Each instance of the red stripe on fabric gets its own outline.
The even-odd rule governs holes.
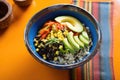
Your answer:
[[[78,6],[83,7],[83,1],[80,0],[80,5]]]
[[[74,0],[71,0],[70,4],[74,4]]]
[[[92,13],[97,20],[99,20],[99,9],[98,11],[99,7],[97,2],[94,2],[93,5],[93,9]]]
[[[85,80],[87,80],[87,63],[86,63],[84,68],[85,74],[84,72]]]
[[[99,62],[100,64],[99,60],[100,62],[100,56],[99,52],[98,52],[93,59],[93,65],[94,67],[93,68],[94,72],[93,70],[94,74],[93,72],[94,76],[94,80],[100,80],[100,67]],[[98,3],[93,3],[93,11],[92,12],[96,19],[99,21],[99,7]]]
[[[93,72],[94,76],[94,80],[100,80],[100,72],[99,59],[99,53],[100,55],[99,51],[95,56],[93,60],[93,64],[94,62],[93,67],[94,65],[93,69],[94,71]]]
[[[81,67],[80,67],[76,69],[77,71],[77,79],[75,80],[82,80],[81,77],[82,77],[81,74]]]
[[[110,66],[111,64],[110,69],[111,67],[112,80],[115,80],[114,70],[113,63],[113,3],[109,4],[112,5],[110,7],[111,11],[110,9],[111,13],[110,11],[111,17],[110,21],[111,20],[110,22],[111,26],[110,24],[111,36],[111,41],[110,54]]]
[[[76,79],[77,77],[76,74],[77,76],[77,71],[78,70],[74,69],[74,80],[78,80]]]

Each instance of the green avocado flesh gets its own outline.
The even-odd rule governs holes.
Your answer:
[[[74,40],[78,43],[77,44],[81,45],[79,46],[83,48],[84,47],[84,43],[83,42],[79,40],[78,36],[74,36]]]
[[[67,38],[64,38],[63,42],[66,48],[67,48],[72,52],[74,52],[74,49],[68,41]]]
[[[87,40],[87,39],[82,36],[84,35],[80,35],[79,38],[84,44],[88,45],[89,44],[89,40]]]
[[[89,39],[89,37],[86,31],[83,31],[82,33],[83,37],[85,37],[88,41]]]
[[[55,20],[56,21],[60,23],[66,24],[68,28],[75,32],[78,32],[79,33],[83,31],[83,26],[79,20],[71,16],[58,16],[60,17],[56,17]]]
[[[73,32],[69,32],[67,36],[69,42],[73,47],[75,50],[79,50],[80,48],[80,47],[75,41],[73,37]]]

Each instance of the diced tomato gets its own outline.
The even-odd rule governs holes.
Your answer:
[[[39,35],[42,35],[49,32],[49,29],[43,29],[42,30],[41,29],[39,33],[41,34]]]
[[[44,34],[40,37],[41,40],[47,38],[45,37],[49,34],[46,33]]]
[[[56,26],[59,30],[61,28],[60,24],[57,24]]]
[[[59,23],[58,23],[56,27],[58,28],[56,29],[63,30],[64,29],[64,25],[63,25]]]
[[[65,25],[59,23],[54,21],[49,21],[45,23],[43,29],[40,30],[39,33],[41,35],[40,39],[42,39],[46,38],[46,37],[49,33],[51,30],[54,24],[56,28],[55,27],[56,31],[59,30],[63,30]]]
[[[49,21],[45,23],[45,27],[46,25],[49,26],[47,25],[51,26],[56,23],[53,21]]]
[[[49,34],[50,30],[48,29],[43,29],[41,30],[40,30],[39,34],[41,35],[40,39],[42,39],[47,38],[45,37]]]

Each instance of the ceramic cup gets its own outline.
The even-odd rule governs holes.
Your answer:
[[[13,0],[17,5],[22,7],[27,6],[31,4],[32,0]]]
[[[11,22],[12,16],[12,6],[5,0],[0,0],[0,29],[2,29],[8,27],[8,26]]]

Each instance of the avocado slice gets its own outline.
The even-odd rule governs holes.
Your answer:
[[[75,32],[78,32],[79,33],[83,31],[83,26],[81,22],[77,19],[71,16],[59,16],[55,18],[55,22],[56,21],[60,23],[66,24],[68,28]]]
[[[73,32],[69,32],[67,36],[67,38],[69,42],[73,47],[76,51],[80,49],[80,47],[76,42],[73,37]]]
[[[78,36],[74,36],[74,39],[80,46],[81,47],[83,48],[84,47],[84,43],[83,42],[79,40]]]
[[[65,47],[71,51],[69,52],[74,52],[74,49],[70,44],[67,39],[68,38],[64,38],[63,42]]]
[[[89,39],[88,41],[85,37],[82,36],[84,35],[79,35],[79,39],[86,45],[90,44],[89,43]]]
[[[85,37],[88,41],[89,39],[89,37],[87,32],[85,31],[82,32],[83,37]]]

